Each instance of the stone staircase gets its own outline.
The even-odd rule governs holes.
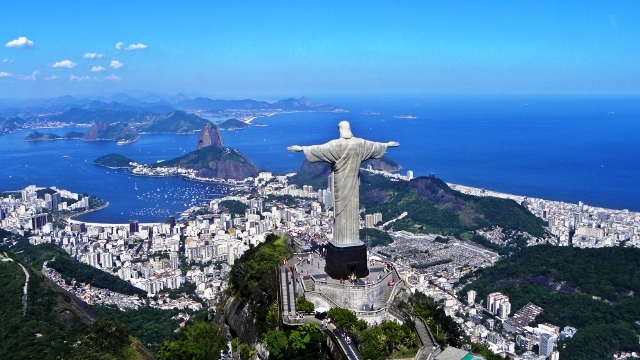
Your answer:
[[[421,318],[415,318],[415,328],[418,336],[422,344],[422,350],[417,355],[415,359],[418,360],[424,360],[428,359],[434,348],[434,344],[431,336],[424,322]]]
[[[280,282],[282,298],[282,310],[284,315],[291,313],[292,315],[296,313],[295,302],[295,294],[293,290],[292,281],[293,280],[289,279],[290,273],[286,267],[280,267]]]
[[[383,295],[381,299],[381,306],[385,307],[393,291],[393,286],[387,286]]]
[[[306,290],[309,291],[313,291],[315,290],[315,286],[313,281],[312,280],[308,278],[309,279],[304,279],[304,285]]]
[[[381,306],[386,307],[387,303],[393,292],[394,286],[387,286],[383,295],[381,299]],[[391,279],[393,279],[394,283],[398,283],[399,279],[395,270],[391,270]]]

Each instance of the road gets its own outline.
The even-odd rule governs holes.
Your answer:
[[[26,314],[27,304],[27,293],[29,277],[29,274],[25,267],[21,264],[19,264],[23,271],[24,271],[26,278],[24,287],[22,300],[23,316]]]

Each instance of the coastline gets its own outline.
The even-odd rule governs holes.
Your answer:
[[[103,205],[74,214],[69,216],[70,217],[65,218],[65,221],[67,221],[67,223],[83,223],[83,222],[76,220],[72,219],[75,217],[79,216],[96,211],[102,210],[110,205],[110,202],[106,201]]]
[[[523,201],[532,200],[537,200],[560,204],[568,204],[579,205],[574,203],[556,200],[544,199],[523,195],[519,195],[504,193],[483,188],[480,188],[447,182],[446,184],[454,190],[459,191],[465,194],[476,196],[488,196],[513,200],[521,204]],[[631,214],[635,213],[640,214],[640,212],[633,211],[626,209],[620,209],[608,208],[592,205],[587,205],[591,208],[605,212],[627,212]]]

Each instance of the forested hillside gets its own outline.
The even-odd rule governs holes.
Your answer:
[[[483,269],[466,278],[461,282],[470,282],[462,291],[461,296],[471,289],[477,290],[479,299],[483,299],[491,292],[499,291],[509,296],[514,312],[531,301],[545,310],[535,321],[539,323],[548,322],[561,327],[570,326],[579,329],[574,338],[566,340],[559,346],[562,359],[599,359],[610,358],[615,349],[639,351],[638,336],[640,326],[637,322],[640,317],[640,249],[630,248],[607,248],[585,249],[541,245],[531,247],[497,262],[495,266]]]
[[[94,322],[97,316],[85,303],[55,285],[28,264],[23,264],[29,275],[26,304],[26,311],[23,316],[22,295],[26,277],[15,254],[3,251],[9,256],[0,259],[0,349],[0,359],[69,359],[73,358],[94,359],[152,359],[151,355],[130,332],[125,326],[114,320],[105,319]]]
[[[523,206],[511,200],[489,197],[479,197],[463,194],[450,188],[445,182],[437,178],[427,177],[419,177],[408,181],[391,181],[381,176],[361,173],[360,201],[361,207],[367,208],[367,213],[381,212],[385,221],[398,217],[402,212],[407,212],[407,216],[389,225],[392,229],[424,233],[436,233],[460,236],[462,233],[488,227],[498,226],[506,230],[526,232],[534,236],[540,237],[544,235],[544,221],[534,215]]]

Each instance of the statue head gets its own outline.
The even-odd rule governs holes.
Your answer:
[[[340,133],[340,137],[345,139],[349,139],[353,137],[353,135],[351,131],[349,122],[344,120],[338,124],[339,131]]]

